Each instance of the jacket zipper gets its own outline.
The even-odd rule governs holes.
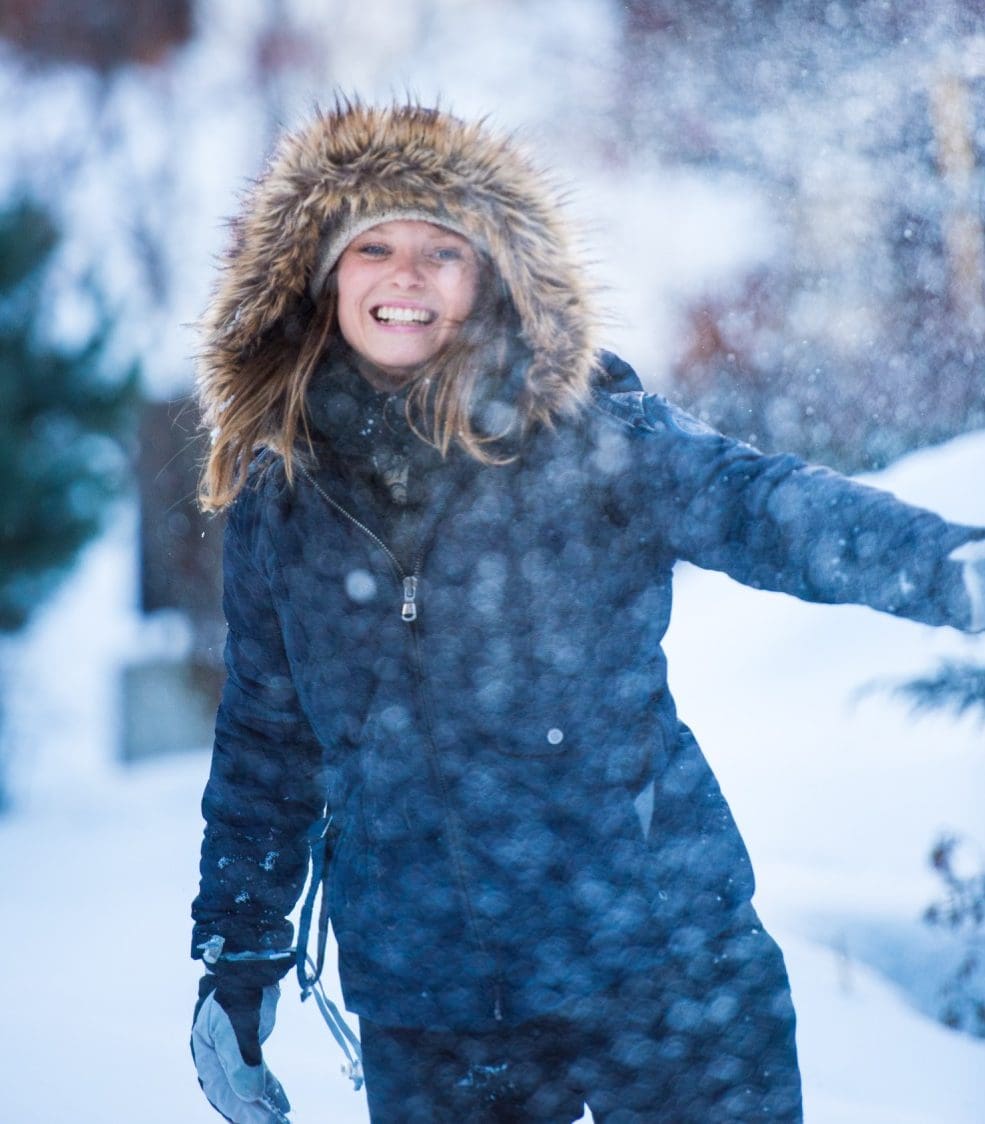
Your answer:
[[[404,599],[401,612],[401,616],[404,621],[410,623],[416,620],[417,614],[417,606],[416,602],[418,578],[420,567],[420,563],[417,568],[417,573],[403,578],[403,593]]]
[[[461,896],[465,905],[466,919],[475,945],[483,956],[489,955],[476,918],[462,859],[463,848],[458,826],[451,808],[446,777],[441,766],[434,730],[430,692],[428,688],[421,649],[418,616],[418,586],[425,553],[424,534],[414,559],[413,572],[408,575],[394,553],[380,537],[327,493],[307,470],[301,467],[300,471],[318,493],[331,507],[371,540],[385,555],[402,591],[401,619],[411,626],[412,646],[418,692],[432,768],[446,813],[445,819],[449,837],[449,847]],[[497,969],[494,976],[493,1016],[496,1023],[503,1019],[501,972]]]
[[[375,543],[387,558],[403,592],[403,600],[401,608],[401,618],[409,624],[417,619],[417,603],[418,584],[424,551],[422,543],[416,557],[412,574],[408,575],[394,553],[380,537],[328,494],[307,470],[302,467],[300,471],[318,493],[329,505]]]

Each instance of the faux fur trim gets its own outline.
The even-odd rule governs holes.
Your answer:
[[[232,224],[232,237],[213,297],[201,321],[200,386],[204,406],[215,408],[260,375],[251,362],[263,342],[297,350],[311,307],[307,292],[324,238],[362,214],[394,210],[422,210],[469,234],[490,254],[514,302],[532,357],[522,407],[530,420],[546,421],[573,412],[587,399],[595,362],[595,317],[583,270],[571,251],[554,187],[509,138],[494,135],[483,123],[465,123],[444,112],[412,104],[375,108],[357,102],[337,102],[331,111],[319,111],[308,125],[283,137],[267,169],[247,194],[242,211]]]

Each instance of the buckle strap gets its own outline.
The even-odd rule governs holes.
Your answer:
[[[346,1022],[337,1005],[328,997],[320,980],[315,978],[306,992],[302,992],[302,1001],[313,994],[319,1011],[346,1058],[346,1063],[341,1067],[342,1071],[353,1083],[354,1091],[359,1091],[364,1083],[361,1045],[358,1038]],[[309,957],[308,963],[315,968]]]
[[[329,916],[327,888],[327,881],[332,840],[329,835],[334,816],[325,815],[313,823],[306,834],[311,860],[311,878],[299,918],[298,931],[296,969],[303,1000],[320,978],[324,964]],[[321,890],[321,901],[319,910],[316,959],[313,963],[308,954],[308,944],[315,900]],[[309,965],[313,971],[309,974]]]
[[[347,1059],[341,1070],[350,1078],[357,1092],[363,1085],[362,1053],[359,1039],[347,1024],[338,1007],[327,995],[321,982],[326,950],[329,915],[327,881],[334,837],[333,815],[325,815],[310,826],[307,837],[311,858],[311,878],[299,918],[296,966],[302,1002],[313,994],[320,1014]],[[307,951],[315,902],[320,890],[321,896],[318,918],[316,956],[314,962]]]

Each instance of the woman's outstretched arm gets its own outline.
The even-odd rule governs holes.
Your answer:
[[[600,396],[599,405],[619,420],[634,443],[641,473],[632,474],[639,491],[633,503],[636,518],[644,518],[647,510],[660,521],[661,533],[675,555],[705,568],[721,570],[747,585],[790,593],[808,601],[865,604],[882,611],[931,624],[973,630],[985,624],[975,611],[974,592],[983,564],[962,557],[960,548],[985,538],[985,529],[952,524],[930,511],[906,504],[887,492],[854,481],[826,468],[808,465],[793,455],[767,455],[717,432],[655,394],[627,393]]]

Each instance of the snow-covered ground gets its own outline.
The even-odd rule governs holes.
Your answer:
[[[787,598],[744,590],[724,578],[685,569],[679,574],[677,608],[669,644],[672,680],[682,714],[694,727],[720,777],[751,849],[759,878],[758,907],[786,950],[798,1009],[808,1124],[974,1124],[985,1118],[985,1044],[946,1030],[916,1009],[930,1000],[943,954],[918,918],[937,888],[926,867],[926,853],[940,830],[965,832],[984,844],[985,747],[980,726],[942,716],[915,718],[884,690],[858,695],[861,686],[926,670],[945,655],[985,660],[985,642],[848,608],[805,606]],[[0,826],[4,921],[0,934],[0,995],[4,996],[3,1118],[29,1124],[173,1123],[217,1120],[198,1093],[187,1048],[188,1023],[198,971],[187,957],[189,901],[195,892],[199,832],[198,801],[208,764],[206,752],[124,770],[98,755],[97,740],[113,738],[109,691],[96,691],[93,668],[106,667],[135,640],[126,617],[129,562],[124,531],[88,551],[83,569],[35,624],[17,662],[22,671],[15,726],[38,750],[16,769],[22,803]],[[267,1056],[294,1101],[297,1124],[366,1122],[365,1102],[339,1073],[339,1053],[311,1004],[301,1005],[289,983]],[[899,493],[960,520],[985,523],[985,433],[907,458],[881,478]]]

